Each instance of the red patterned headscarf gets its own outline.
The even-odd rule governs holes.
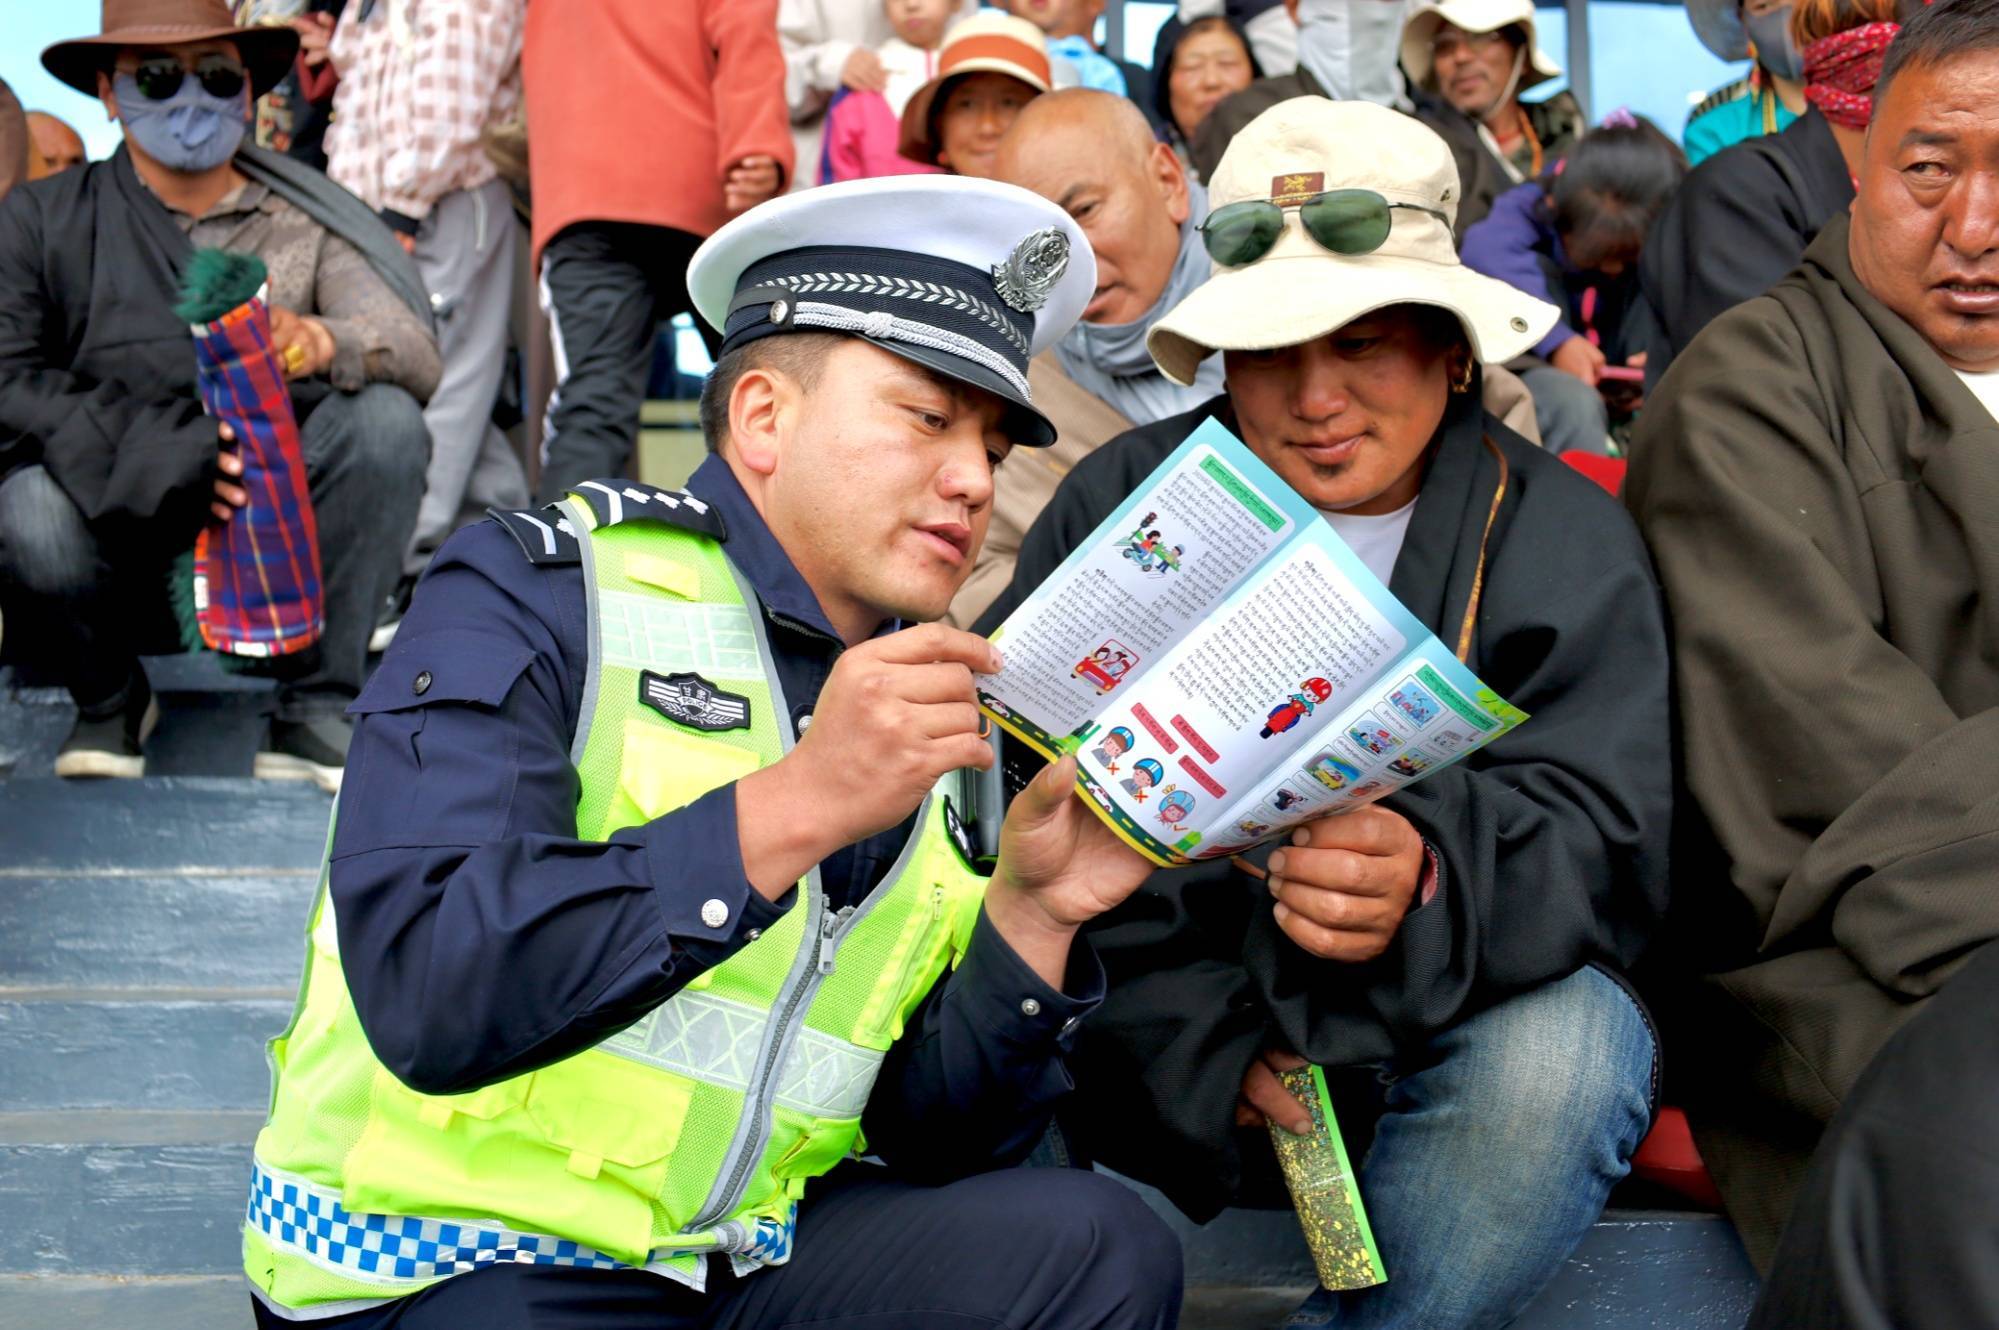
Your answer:
[[[1866,129],[1873,111],[1873,91],[1881,71],[1886,51],[1900,30],[1899,23],[1876,22],[1829,35],[1807,44],[1802,50],[1806,97],[1831,123],[1853,129]]]

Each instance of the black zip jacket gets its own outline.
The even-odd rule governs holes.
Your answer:
[[[1594,965],[1620,977],[1634,965],[1665,914],[1672,801],[1667,647],[1659,589],[1635,527],[1610,496],[1482,411],[1475,391],[1452,399],[1389,586],[1413,614],[1453,646],[1472,593],[1481,539],[1501,472],[1481,433],[1506,457],[1506,486],[1490,533],[1468,667],[1532,718],[1502,740],[1385,801],[1412,822],[1438,856],[1437,891],[1410,912],[1386,954],[1360,966],[1322,960],[1298,948],[1276,927],[1265,887],[1224,864],[1161,872],[1091,931],[1111,983],[1073,1058],[1084,1144],[1113,1168],[1146,1176],[1198,1220],[1230,1203],[1242,1177],[1232,1116],[1243,1071],[1265,1045],[1280,1044],[1326,1066],[1377,1063],[1501,1000]],[[988,633],[1209,414],[1237,428],[1225,395],[1195,411],[1127,432],[1078,464],[1025,537],[1014,580],[977,627]]]

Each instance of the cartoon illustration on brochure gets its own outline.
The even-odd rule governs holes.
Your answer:
[[[1152,526],[1158,516],[1156,512],[1149,512],[1141,518],[1138,527],[1117,543],[1124,557],[1136,563],[1141,574],[1153,577],[1162,577],[1181,568],[1181,559],[1185,552],[1184,545],[1166,543],[1160,530]]]
[[[1431,694],[1415,681],[1413,676],[1405,680],[1390,693],[1390,700],[1414,726],[1420,729],[1425,726],[1441,712],[1440,704]]]
[[[1307,769],[1311,775],[1328,789],[1337,792],[1360,778],[1360,772],[1356,767],[1336,756],[1330,749],[1313,759]]]
[[[1155,759],[1145,758],[1136,762],[1132,775],[1120,783],[1139,803],[1147,799],[1146,791],[1163,781],[1164,773],[1162,764]]]
[[[1159,822],[1170,827],[1178,826],[1190,816],[1195,806],[1195,801],[1189,793],[1168,785],[1162,792],[1163,797],[1157,813]]]
[[[1072,669],[1072,676],[1082,678],[1094,685],[1100,695],[1106,694],[1114,688],[1138,662],[1138,657],[1116,640],[1108,639],[1089,656]]]
[[[1105,734],[1094,751],[1095,758],[1109,772],[1115,774],[1118,770],[1117,759],[1131,749],[1135,740],[1131,729],[1118,725]]]
[[[1266,739],[1290,730],[1302,719],[1312,715],[1317,705],[1328,700],[1332,693],[1331,685],[1323,678],[1315,677],[1304,680],[1299,689],[1268,713],[1267,721],[1259,736]]]

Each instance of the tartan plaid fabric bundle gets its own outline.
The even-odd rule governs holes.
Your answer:
[[[248,503],[228,522],[211,522],[198,536],[194,553],[194,605],[203,643],[219,652],[245,657],[289,656],[315,645],[323,627],[323,598],[316,523],[291,399],[270,334],[262,263],[251,257],[202,250],[189,273],[187,296],[175,311],[190,320],[196,350],[198,391],[207,413],[233,426],[244,471],[237,481],[248,493]],[[249,298],[218,307],[253,277]]]

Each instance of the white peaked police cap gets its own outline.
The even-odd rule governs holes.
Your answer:
[[[686,278],[695,309],[724,336],[724,353],[765,336],[797,332],[836,332],[855,336],[946,376],[990,392],[1019,408],[1015,441],[1037,447],[1054,442],[1054,427],[1034,404],[1026,373],[1030,358],[1059,340],[1075,324],[1095,288],[1095,258],[1081,229],[1062,209],[1026,190],[994,181],[946,175],[917,175],[840,183],[791,194],[756,207],[718,230],[696,251]]]
[[[1356,257],[1331,252],[1306,232],[1295,206],[1284,213],[1283,229],[1267,254],[1237,267],[1221,267],[1149,331],[1146,345],[1162,372],[1179,384],[1191,384],[1200,361],[1215,351],[1274,349],[1313,341],[1377,309],[1405,302],[1437,306],[1457,316],[1479,362],[1500,364],[1528,350],[1555,325],[1557,308],[1461,264],[1451,229],[1461,194],[1455,162],[1444,140],[1413,118],[1371,103],[1300,97],[1273,106],[1239,132],[1218,164],[1210,187],[1210,215],[1245,199],[1297,202],[1318,193],[1346,189],[1374,191],[1393,205],[1390,232],[1378,250]]]

